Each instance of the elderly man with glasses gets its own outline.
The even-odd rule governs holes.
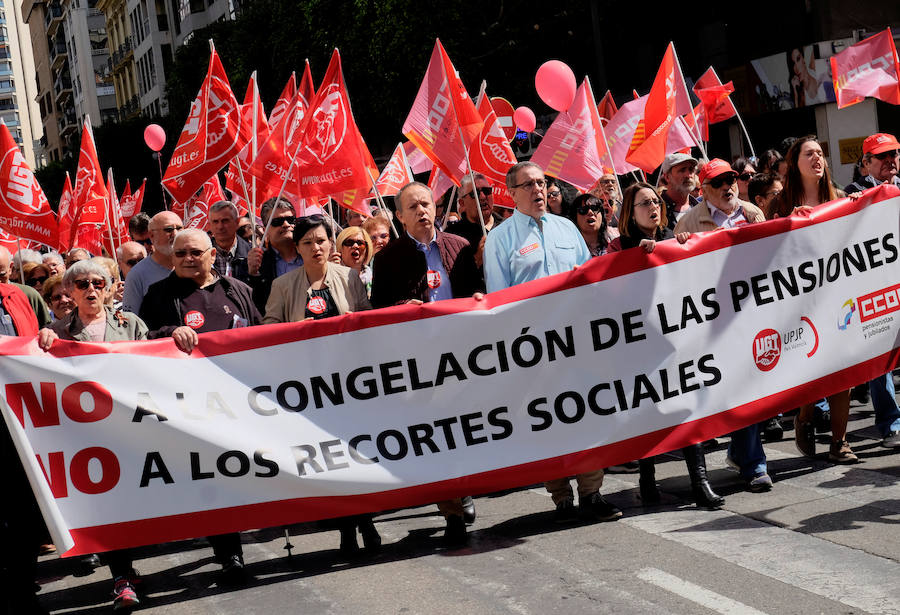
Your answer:
[[[147,291],[151,285],[167,277],[173,269],[172,252],[176,233],[183,229],[182,220],[178,215],[169,211],[163,211],[154,215],[149,224],[149,237],[153,246],[153,251],[151,255],[137,263],[130,271],[126,279],[123,301],[123,309],[136,314],[140,312],[142,302]]]
[[[572,221],[564,217],[547,214],[547,183],[542,169],[533,162],[520,162],[507,171],[506,182],[516,206],[513,215],[489,235],[485,245],[484,269],[488,291],[493,292],[526,282],[571,270],[589,260],[591,255],[581,233]],[[603,479],[603,469],[598,469],[576,475],[581,516],[594,521],[611,521],[622,517],[622,512],[599,494]],[[545,482],[556,509],[555,519],[558,524],[573,521],[578,517],[568,476]]]

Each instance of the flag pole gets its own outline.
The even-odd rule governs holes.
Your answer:
[[[22,260],[23,260],[21,254],[18,261],[18,266],[20,274],[20,283],[25,285],[25,281]],[[16,239],[17,249],[17,253],[22,250],[20,238],[17,235]]]
[[[295,161],[300,149],[299,144],[293,155],[287,170],[281,187],[275,201],[276,205],[286,189],[286,185],[290,177],[290,173],[294,166]],[[263,242],[267,236],[275,209],[274,207],[265,226],[263,237]]]
[[[112,191],[108,195],[109,201],[104,213],[105,221],[110,240],[110,245],[111,249],[110,258],[115,259],[115,252],[116,248],[115,243],[115,239],[112,232],[111,226],[110,215],[112,208],[115,191],[115,187],[113,181],[113,170],[111,165],[108,170],[108,182]]]
[[[683,73],[680,66],[680,61],[678,60],[677,51],[675,50],[674,43],[670,41],[670,45],[672,46],[674,60],[678,68],[678,72],[681,78],[681,84],[686,94],[688,92]],[[691,113],[694,123],[695,128],[699,129],[699,124],[694,109],[693,105],[691,105]],[[709,159],[706,151],[702,144],[702,139],[698,139],[697,141],[699,149],[702,151],[703,157]],[[687,99],[690,103],[690,98]]]
[[[444,215],[441,222],[441,226],[442,230],[446,222],[448,215],[452,212],[454,203],[457,203],[457,211],[458,213],[458,202],[456,198],[457,186],[453,184],[450,194],[449,202]]]
[[[751,157],[756,158],[755,151],[748,132],[740,114],[734,102],[729,98],[730,103],[735,112],[736,117],[743,132],[751,151]],[[712,66],[710,67],[718,82],[721,83],[721,80]]]
[[[612,173],[616,181],[619,198],[623,197],[623,192],[611,153],[605,133],[605,129],[602,120],[599,116],[594,99],[593,91],[588,76],[585,76],[585,81],[587,88],[588,97],[592,107],[591,113],[597,113],[600,136],[604,145],[605,156],[609,163],[609,167],[612,169]],[[601,162],[602,165],[602,157]]]
[[[255,161],[258,150],[258,136],[257,138],[258,122],[259,96],[257,78],[257,72],[255,69],[250,77],[253,79],[254,90],[253,99],[253,131],[251,141],[251,150],[252,156],[251,160]],[[256,207],[256,176],[251,176],[251,197],[247,201],[250,207],[251,227],[255,229],[255,222],[257,214]],[[252,246],[256,247],[257,237],[255,231],[251,236]],[[244,186],[246,194],[246,183]],[[241,172],[242,183],[243,177]],[[241,165],[238,165],[239,170]]]
[[[481,209],[479,196],[476,187],[474,173],[470,162],[468,148],[465,143],[463,134],[455,101],[455,94],[451,92],[450,99],[457,125],[464,153],[465,162],[468,169],[468,173],[471,179],[473,193],[475,197],[478,216],[484,238],[487,234],[486,227]],[[481,91],[482,93],[486,87],[486,82],[483,80]],[[442,70],[446,69],[442,62]],[[444,78],[449,78],[446,74]]]

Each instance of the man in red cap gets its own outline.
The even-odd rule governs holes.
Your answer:
[[[862,191],[886,183],[891,183],[900,187],[900,177],[898,177],[898,163],[900,163],[900,144],[894,135],[883,133],[877,133],[866,138],[863,143],[863,161],[869,173],[857,182],[852,183],[843,190],[848,194]]]
[[[878,133],[865,138],[863,145],[863,158],[868,174],[857,182],[852,183],[844,189],[848,194],[865,190],[882,184],[891,183],[900,187],[900,177],[898,177],[898,163],[900,163],[900,144],[894,135],[883,133]],[[882,447],[893,449],[900,448],[900,408],[896,400],[892,372],[869,381],[868,390],[875,413],[875,424],[882,438]]]
[[[738,198],[737,173],[728,163],[720,159],[713,159],[700,170],[699,179],[702,188],[703,200],[680,218],[674,229],[674,233],[711,231],[721,228],[734,228],[742,225],[765,221],[764,213],[756,206]],[[750,491],[758,492],[771,490],[772,481],[767,472],[766,458],[762,445],[759,424],[754,424],[733,433],[727,456],[728,465],[737,468]]]

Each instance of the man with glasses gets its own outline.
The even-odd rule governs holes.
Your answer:
[[[506,183],[516,206],[512,216],[489,235],[486,242],[484,269],[488,291],[492,292],[551,275],[568,271],[590,259],[590,253],[580,231],[568,218],[548,214],[546,190],[547,183],[542,169],[533,162],[521,162],[508,169]],[[622,512],[599,494],[603,479],[603,469],[576,474],[581,516],[594,521],[611,521],[622,517]],[[555,520],[558,524],[574,521],[578,514],[574,504],[574,495],[567,476],[544,483],[556,508]]]
[[[173,271],[165,278],[151,285],[142,304],[140,316],[149,329],[148,339],[171,337],[181,351],[190,354],[199,341],[199,333],[258,325],[262,319],[253,301],[251,288],[239,280],[219,275],[213,266],[216,259],[216,250],[207,234],[197,229],[183,229],[175,235],[172,253]],[[222,567],[223,580],[230,584],[245,583],[249,578],[245,571],[240,536],[238,532],[208,537],[216,560]]]
[[[121,276],[123,280],[127,278],[129,271],[147,256],[146,250],[142,244],[134,241],[130,241],[122,244],[116,250],[116,259]]]
[[[898,163],[900,163],[900,144],[894,135],[883,133],[877,133],[866,138],[863,143],[863,164],[868,174],[859,180],[848,185],[844,190],[848,194],[865,190],[882,184],[889,183],[900,186],[900,176],[898,176]]]
[[[150,286],[168,276],[173,269],[172,252],[176,233],[183,229],[182,220],[178,215],[170,211],[163,211],[154,215],[149,224],[149,237],[152,243],[153,250],[149,257],[140,261],[130,270],[125,283],[125,289],[123,299],[123,310],[137,314],[141,311],[141,304],[146,293]]]
[[[661,172],[665,180],[666,190],[660,194],[665,204],[668,227],[673,230],[678,219],[692,209],[700,201],[690,193],[696,188],[695,175],[698,165],[698,160],[686,153],[673,153],[666,156],[661,166]]]
[[[763,212],[756,206],[738,198],[738,173],[724,160],[716,158],[702,167],[699,176],[704,200],[681,218],[675,226],[674,233],[711,231],[720,228],[733,228],[766,220]],[[759,424],[754,424],[733,433],[727,456],[729,466],[736,468],[751,492],[762,492],[772,489],[772,481],[767,472],[766,456],[763,449]]]
[[[253,247],[248,253],[247,259],[249,283],[253,290],[254,301],[259,311],[264,313],[274,279],[302,266],[302,260],[297,251],[296,244],[293,239],[293,231],[296,218],[294,207],[287,199],[274,197],[265,201],[261,207],[261,220],[269,226],[266,236],[267,247],[264,252],[261,247]]]
[[[210,230],[213,236],[213,246],[216,251],[215,269],[220,275],[233,277],[247,283],[249,279],[249,274],[247,270],[247,257],[251,247],[250,243],[237,235],[239,216],[238,208],[230,201],[224,200],[215,203],[210,207],[208,217]]]
[[[852,183],[845,188],[845,193],[859,192],[883,184],[892,184],[900,187],[900,176],[898,176],[898,163],[900,163],[900,144],[894,135],[883,133],[877,133],[866,138],[863,143],[863,162],[868,171],[867,175],[857,182]],[[875,413],[875,424],[882,438],[882,447],[894,449],[900,448],[900,408],[896,401],[892,371],[868,382],[868,390]]]

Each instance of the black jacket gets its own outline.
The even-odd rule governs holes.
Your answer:
[[[213,246],[216,250],[216,256],[214,267],[220,276],[227,276],[227,267],[230,259],[231,271],[230,276],[245,283],[249,283],[249,274],[247,261],[247,257],[251,247],[250,243],[239,236],[235,236],[235,240],[237,245],[234,256],[230,257],[229,251],[220,249],[213,240]]]
[[[194,281],[178,277],[173,271],[168,277],[150,286],[141,306],[140,316],[149,329],[148,338],[152,339],[171,336],[173,331],[184,323],[184,313],[182,307],[182,300],[195,292],[202,292]],[[247,320],[250,325],[260,325],[263,319],[253,302],[251,287],[238,280],[223,276],[218,280],[227,296],[239,309],[239,315]]]

